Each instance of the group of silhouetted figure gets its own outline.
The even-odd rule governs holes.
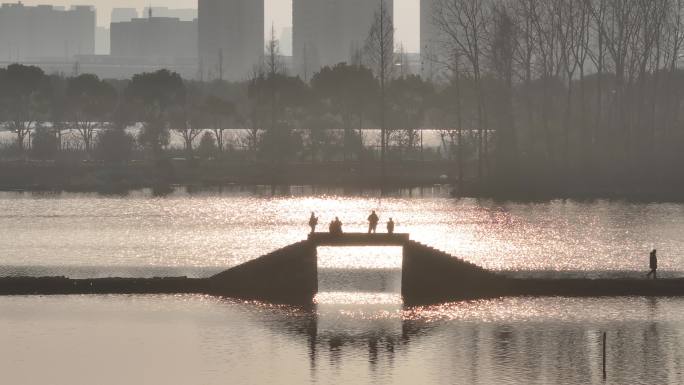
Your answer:
[[[342,234],[343,232],[342,227],[342,223],[337,216],[329,225],[329,232],[332,234]],[[315,229],[312,229],[312,233],[313,231]]]
[[[368,234],[376,233],[378,224],[380,219],[376,212],[372,210],[372,212],[367,219],[369,227],[368,228]],[[335,219],[330,222],[329,226],[329,230],[330,234],[338,235],[343,234],[342,225],[343,225],[339,218],[335,216]],[[316,228],[318,224],[318,218],[313,211],[309,220],[309,225],[312,234],[315,233]],[[395,227],[395,223],[391,217],[387,223],[387,230],[388,234],[393,234]]]
[[[657,269],[658,267],[657,250],[653,249],[650,253],[649,258],[649,266],[650,270],[647,275],[647,278],[653,277],[654,280],[657,279]],[[368,217],[368,234],[376,233],[378,224],[380,219],[376,212],[374,210]],[[342,223],[338,217],[335,217],[335,219],[329,223],[329,233],[335,235],[339,235],[343,234]],[[309,221],[309,225],[312,234],[314,233],[318,224],[318,218],[316,217],[314,212],[312,212]],[[391,217],[387,223],[387,230],[388,234],[394,234],[395,223]]]

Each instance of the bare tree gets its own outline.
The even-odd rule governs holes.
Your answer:
[[[432,42],[434,46],[428,57],[432,66],[436,66],[446,77],[450,81],[447,89],[451,88],[449,107],[442,109],[454,114],[446,114],[436,123],[444,128],[439,130],[440,136],[444,149],[448,154],[447,159],[452,160],[454,153],[456,154],[458,186],[459,190],[463,188],[464,176],[463,135],[463,102],[462,92],[463,84],[466,74],[461,47],[454,37],[445,32],[449,30],[443,23],[448,22],[442,12],[443,7],[441,1],[433,4],[431,19],[437,34],[436,40]]]
[[[488,47],[492,71],[501,86],[501,91],[498,95],[497,131],[496,129],[498,162],[497,167],[504,176],[513,177],[511,171],[515,169],[517,161],[518,144],[513,102],[515,56],[518,49],[518,26],[512,10],[502,3],[493,4],[492,15],[492,27]]]
[[[381,174],[384,181],[386,171],[385,167],[387,143],[389,136],[388,130],[386,126],[386,110],[387,106],[386,97],[386,86],[392,76],[394,65],[394,28],[393,17],[385,0],[379,0],[379,5],[374,17],[373,23],[366,41],[365,50],[365,55],[366,59],[379,81],[380,87],[379,114],[381,137]]]
[[[478,157],[478,179],[482,179],[484,166],[487,162],[488,144],[485,110],[484,88],[482,78],[483,71],[482,64],[484,53],[484,41],[490,19],[490,9],[488,1],[472,0],[440,0],[435,10],[435,22],[446,40],[445,44],[452,50],[458,50],[458,55],[464,57],[470,65],[470,73],[475,83],[477,103]]]
[[[642,25],[638,22],[639,16],[639,9],[636,1],[622,0],[608,0],[607,20],[601,33],[605,36],[605,44],[613,66],[615,77],[615,87],[614,92],[615,96],[614,107],[612,113],[614,125],[613,134],[623,138],[623,144],[621,154],[626,161],[630,157],[631,133],[627,116],[631,115],[627,108],[627,88],[632,72],[630,66],[631,52],[630,46]]]
[[[643,1],[639,3],[642,16],[641,20],[642,28],[635,48],[638,53],[638,67],[636,92],[634,99],[635,105],[633,109],[638,115],[634,129],[640,129],[640,134],[636,141],[635,150],[642,152],[647,162],[652,163],[655,152],[654,143],[655,145],[656,128],[655,119],[656,95],[662,58],[662,39],[666,21],[666,14],[669,9],[668,1]],[[651,87],[647,86],[650,81]]]
[[[678,90],[675,81],[678,62],[682,53],[682,48],[684,45],[684,0],[670,0],[671,8],[666,21],[666,56],[668,76],[667,86],[665,88],[665,112],[664,135],[663,142],[668,150],[668,154],[674,148],[672,135],[676,124],[678,112]]]
[[[187,106],[179,106],[178,108],[171,112],[172,117],[171,122],[172,131],[178,134],[183,140],[184,148],[188,158],[192,158],[193,146],[195,141],[203,131],[203,115],[195,113],[196,109],[192,106],[185,105]]]
[[[536,50],[539,60],[538,64],[540,73],[542,87],[541,116],[542,127],[546,145],[546,156],[552,169],[555,168],[555,136],[552,131],[551,122],[555,105],[554,100],[555,99],[551,89],[553,81],[558,78],[561,68],[561,55],[559,55],[558,42],[558,26],[560,22],[558,12],[555,11],[558,6],[558,0],[541,2],[532,10],[533,26],[535,34],[536,44]]]
[[[67,84],[66,94],[68,114],[67,114],[70,125],[80,136],[83,142],[87,154],[89,155],[92,149],[93,141],[96,131],[107,128],[108,122],[116,106],[117,96],[115,89],[105,81],[100,80],[97,76],[89,74],[84,74],[73,78],[69,78]]]
[[[278,76],[285,73],[285,68],[281,58],[279,41],[276,39],[274,25],[271,28],[271,37],[267,44],[266,49],[265,65],[266,81],[268,82],[270,91],[270,115],[271,119],[270,124],[270,129],[274,129],[277,124],[277,108]]]
[[[576,48],[582,43],[578,38],[582,35],[578,31],[581,27],[581,23],[579,13],[581,6],[577,4],[572,0],[559,0],[554,10],[557,14],[558,22],[557,26],[558,42],[558,48],[560,52],[560,63],[566,83],[565,110],[563,114],[563,165],[567,171],[570,167],[570,134],[572,122],[573,104],[572,106],[574,78],[579,64],[575,57]]]
[[[464,163],[463,150],[463,119],[461,97],[461,74],[459,56],[454,52],[452,71],[456,94],[456,105],[455,105],[457,132],[457,145],[458,143],[457,151],[458,173],[458,187],[462,192],[463,186],[464,172],[463,161]],[[453,137],[452,142],[453,144]]]
[[[515,18],[517,19],[518,41],[516,47],[514,69],[518,68],[519,76],[522,80],[524,86],[522,92],[524,96],[525,104],[526,125],[528,132],[526,140],[531,150],[536,140],[536,135],[533,102],[533,92],[532,85],[534,78],[534,61],[536,54],[536,41],[534,31],[534,10],[540,0],[519,0],[513,3]]]
[[[265,77],[263,66],[255,66],[248,80],[247,89],[247,96],[243,102],[238,108],[238,125],[243,127],[241,136],[239,140],[242,146],[248,149],[252,156],[252,160],[256,160],[259,141],[262,132],[268,124],[265,120],[265,116],[271,115],[264,109],[264,105],[269,104],[263,88],[263,81]]]
[[[233,103],[215,96],[211,96],[205,101],[203,111],[209,120],[209,124],[216,140],[217,147],[220,153],[224,151],[225,147],[225,132],[229,127],[235,116],[235,107]]]
[[[579,73],[579,86],[580,90],[579,103],[580,110],[579,115],[579,145],[581,149],[578,154],[582,160],[584,172],[588,170],[591,163],[593,141],[591,141],[588,132],[586,117],[587,108],[586,101],[586,87],[585,82],[586,66],[589,59],[590,45],[591,37],[590,33],[591,13],[590,4],[586,1],[582,1],[577,5],[578,9],[575,15],[574,31],[575,44],[573,44],[572,57],[577,66]]]
[[[4,76],[0,77],[0,107],[5,115],[3,118],[5,127],[17,136],[17,150],[24,156],[25,140],[38,125],[48,116],[49,106],[48,95],[50,91],[46,76],[40,68],[32,66],[26,66],[19,64],[11,64],[3,71]]]
[[[587,51],[588,55],[596,69],[597,76],[596,89],[596,98],[595,102],[596,110],[595,117],[590,135],[592,146],[592,159],[595,159],[596,153],[595,148],[602,142],[603,134],[598,132],[602,127],[603,120],[604,98],[604,73],[606,70],[606,61],[605,26],[607,18],[607,0],[585,0],[591,14],[591,33],[594,37],[595,41],[589,44]]]

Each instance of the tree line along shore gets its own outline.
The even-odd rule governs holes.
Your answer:
[[[677,0],[657,2],[516,0],[509,2],[438,1],[433,21],[438,31],[429,62],[432,72],[422,77],[407,72],[404,59],[384,37],[394,29],[391,18],[379,11],[365,46],[349,62],[326,67],[306,79],[286,73],[275,39],[268,42],[264,59],[243,82],[189,80],[167,70],[138,74],[127,80],[108,80],[89,74],[60,75],[43,73],[39,68],[16,64],[0,69],[0,152],[0,168],[13,176],[1,184],[18,188],[33,184],[22,182],[22,173],[38,174],[36,163],[53,164],[61,170],[99,169],[98,174],[117,173],[125,181],[141,163],[160,181],[170,170],[187,168],[187,182],[197,179],[246,180],[281,183],[276,176],[291,175],[297,182],[388,183],[435,183],[435,178],[453,183],[458,194],[501,197],[568,196],[659,197],[676,200],[684,191],[684,121],[682,117],[684,73],[679,66],[684,41],[683,4]],[[205,170],[239,168],[252,179],[233,177],[233,172],[211,174]],[[435,131],[439,144],[428,148],[421,141],[426,130]],[[184,159],[190,166],[168,166]],[[171,145],[175,136],[183,148]]]

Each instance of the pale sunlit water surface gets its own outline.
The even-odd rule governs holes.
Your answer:
[[[512,298],[407,308],[401,302],[401,249],[396,247],[319,247],[318,252],[319,292],[310,310],[191,295],[147,296],[0,297],[0,383],[34,385],[113,384],[407,384],[683,384],[684,299],[660,298],[569,299],[565,298]],[[315,209],[323,225],[338,215],[347,231],[364,231],[369,210],[378,210],[383,221],[392,216],[398,223],[397,231],[410,233],[412,238],[489,268],[516,275],[544,275],[617,276],[642,275],[650,248],[658,247],[663,275],[684,276],[684,204],[556,201],[541,203],[501,203],[483,200],[449,198],[442,188],[408,190],[380,199],[376,192],[325,190],[303,187],[275,196],[268,189],[235,187],[224,191],[189,193],[182,188],[167,197],[155,197],[146,190],[116,197],[87,194],[0,193],[0,275],[67,275],[75,277],[179,275],[207,276],[305,238],[309,213]],[[606,382],[602,381],[600,340],[604,331],[608,333]]]
[[[401,305],[370,303],[345,304],[323,303],[310,310],[245,303],[200,296],[60,296],[54,297],[0,297],[0,383],[29,385],[117,384],[347,384],[602,384],[601,361],[601,332],[608,332],[606,384],[682,384],[684,344],[684,300],[628,298],[608,299],[512,299],[469,302],[404,310]]]
[[[486,267],[521,274],[528,272],[550,274],[577,272],[581,275],[614,275],[639,274],[646,269],[648,252],[654,247],[658,248],[663,275],[681,275],[684,268],[684,205],[673,203],[635,203],[616,201],[555,201],[539,203],[521,203],[449,198],[446,189],[438,187],[402,191],[383,199],[374,191],[350,191],[304,187],[287,189],[284,195],[272,195],[270,189],[234,187],[227,190],[189,193],[184,188],[164,197],[155,197],[148,191],[133,192],[125,196],[60,193],[54,194],[0,193],[0,275],[43,275],[58,274],[86,277],[117,275],[139,276],[172,275],[206,276],[306,238],[309,212],[316,211],[323,229],[336,215],[343,221],[345,231],[366,231],[366,218],[371,210],[378,210],[383,224],[391,216],[397,223],[397,231],[410,233],[412,238]],[[358,255],[353,264],[387,267],[388,259],[377,254]]]

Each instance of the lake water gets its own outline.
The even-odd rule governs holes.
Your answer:
[[[567,299],[563,298],[517,298],[447,304],[405,309],[399,296],[401,259],[400,248],[319,248],[319,294],[312,309],[299,309],[200,296],[112,296],[0,297],[0,383],[17,384],[329,384],[495,384],[602,383],[600,333],[607,331],[607,384],[683,384],[684,299],[662,298]],[[183,188],[161,198],[146,190],[125,195],[0,193],[0,275],[63,275],[78,277],[186,275],[204,277],[305,238],[309,213],[316,210],[323,225],[339,215],[346,231],[364,231],[367,213],[377,209],[383,221],[393,216],[400,232],[409,232],[412,238],[473,262],[515,276],[575,276],[608,277],[645,275],[649,251],[656,246],[664,276],[684,276],[684,204],[612,202],[608,201],[521,203],[449,198],[447,189],[439,186],[398,192],[381,199],[376,192],[298,187],[272,193],[271,188],[241,187],[192,193]]]
[[[609,299],[510,299],[461,303],[405,310],[399,305],[368,303],[325,303],[309,311],[196,296],[78,296],[70,297],[0,297],[0,382],[8,384],[53,385],[92,384],[166,384],[455,384],[681,384],[684,380],[684,300],[627,298]],[[607,331],[607,382],[602,381],[601,332]]]
[[[409,232],[412,238],[488,268],[519,274],[530,272],[552,274],[577,272],[581,275],[613,275],[644,271],[648,265],[648,251],[658,248],[660,266],[664,274],[684,276],[684,204],[599,201],[590,202],[556,201],[541,203],[517,203],[470,199],[451,199],[446,188],[439,187],[400,191],[392,197],[381,198],[373,191],[302,188],[290,188],[274,196],[269,188],[235,187],[227,190],[189,193],[183,188],[165,197],[155,197],[148,191],[133,192],[126,196],[104,196],[93,194],[0,193],[0,275],[34,274],[61,274],[70,276],[149,275],[172,275],[205,276],[306,238],[309,211],[316,211],[323,229],[337,215],[343,223],[345,231],[366,231],[366,218],[371,210],[378,210],[383,222],[392,216],[397,223],[397,232]],[[364,264],[375,259],[362,257]]]

